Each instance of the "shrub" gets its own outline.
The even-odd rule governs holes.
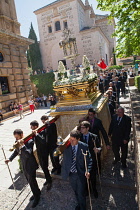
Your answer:
[[[115,69],[122,69],[124,67],[119,65],[114,65],[112,67],[111,65],[108,69],[110,70]]]
[[[49,93],[51,94],[53,93],[53,89],[54,75],[52,71],[51,73],[41,74],[35,75],[31,75],[30,77],[31,81],[35,84],[38,90],[38,94],[41,95],[43,94],[48,95]]]
[[[140,90],[140,76],[136,76],[135,79],[135,85],[138,89],[139,92]]]

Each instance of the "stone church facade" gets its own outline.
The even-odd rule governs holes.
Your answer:
[[[48,71],[50,69],[57,70],[59,60],[64,60],[64,56],[63,51],[59,46],[59,42],[63,39],[63,30],[66,28],[70,29],[72,36],[76,38],[79,56],[77,58],[76,63],[77,65],[82,63],[82,59],[83,55],[87,55],[92,65],[98,61],[103,57],[108,65],[112,55],[112,54],[115,43],[115,39],[110,37],[114,31],[114,20],[110,26],[108,23],[108,15],[99,15],[95,14],[93,8],[89,4],[88,0],[85,1],[85,5],[81,0],[58,0],[54,2],[35,11],[37,17],[40,39],[40,46],[42,57],[44,69]],[[70,61],[66,60],[65,62],[68,68],[71,68]]]
[[[22,103],[24,103],[28,101],[28,96],[29,98],[32,94],[31,87],[27,65],[26,52],[28,48],[28,45],[33,43],[33,41],[23,37],[20,34],[20,25],[17,20],[16,10],[14,0],[0,0],[0,110],[5,109],[6,111],[11,101],[19,101]]]

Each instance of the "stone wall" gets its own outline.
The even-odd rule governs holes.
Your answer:
[[[0,77],[6,77],[8,81],[9,91],[9,93],[5,94],[2,93],[1,84],[0,85],[0,109],[3,109],[8,110],[9,105],[11,101],[19,101],[22,103],[24,103],[28,101],[28,97],[32,95],[30,79],[29,78],[29,73],[27,67],[26,51],[27,51],[29,45],[35,42],[31,40],[20,36],[20,25],[17,20],[17,18],[15,4],[14,0],[7,1],[3,0],[1,0],[0,3],[0,52],[3,56],[3,60],[0,60]]]
[[[29,76],[29,73],[27,67],[26,51],[28,47],[28,46],[24,39],[22,39],[19,35],[19,37],[12,35],[0,31],[0,51],[3,55],[4,59],[3,62],[0,62],[0,76],[3,77],[7,77],[9,86],[9,91],[10,93],[2,95],[2,92],[0,88],[0,109],[7,109],[11,101],[19,101],[22,103],[24,103],[28,101],[28,97],[32,94]]]

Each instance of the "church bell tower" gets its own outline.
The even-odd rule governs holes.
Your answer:
[[[5,31],[14,33],[18,35],[20,35],[20,25],[17,20],[17,16],[16,11],[14,0],[0,0],[0,29],[3,29]]]

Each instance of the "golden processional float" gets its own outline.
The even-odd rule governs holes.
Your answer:
[[[109,100],[101,94],[98,90],[97,85],[98,84],[97,79],[97,75],[93,71],[93,69],[88,59],[85,54],[83,57],[82,67],[79,68],[81,72],[76,73],[75,63],[76,59],[79,54],[78,53],[76,42],[76,38],[71,38],[71,34],[69,29],[65,29],[63,33],[64,40],[59,42],[60,48],[63,48],[65,59],[71,59],[72,70],[71,70],[67,70],[61,60],[58,66],[58,71],[53,73],[55,74],[54,90],[58,99],[58,102],[54,110],[49,115],[53,117],[59,116],[56,122],[58,133],[58,135],[62,137],[63,141],[65,145],[69,138],[69,134],[78,124],[80,119],[86,116],[89,108],[93,108],[96,110],[98,118],[101,119],[105,129],[108,133],[108,131],[110,120],[110,114],[107,102]],[[106,154],[106,149],[103,142],[103,155]],[[60,147],[61,153],[64,148]],[[70,71],[73,73],[70,75]]]

